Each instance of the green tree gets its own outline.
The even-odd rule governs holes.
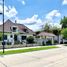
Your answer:
[[[43,29],[43,31],[48,32],[52,32],[51,28],[52,26],[50,24],[46,23]]]
[[[60,37],[59,37],[61,33],[61,28],[56,27],[58,26],[53,26],[52,31],[52,33],[56,35],[58,39],[57,42],[60,43]]]
[[[64,16],[63,20],[62,18],[60,24],[62,25],[62,29],[65,28],[67,28],[67,17]]]
[[[61,31],[61,29],[59,28],[54,28],[56,29],[52,29],[53,34],[57,35],[58,37],[60,35]]]
[[[37,36],[40,32],[43,32],[41,31],[37,31],[35,32]]]
[[[67,39],[67,28],[63,28],[65,29],[62,29],[61,34],[62,34],[64,39]]]

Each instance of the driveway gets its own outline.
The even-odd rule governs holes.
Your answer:
[[[0,67],[67,67],[67,47],[60,47],[62,48],[58,48],[46,50],[37,51],[24,53],[19,54],[15,54],[11,55],[0,56]]]

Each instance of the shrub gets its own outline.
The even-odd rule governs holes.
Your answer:
[[[52,45],[51,40],[49,40],[45,43],[48,45]]]
[[[9,42],[7,42],[7,45],[11,45],[11,43]]]
[[[56,40],[54,40],[54,44],[57,44],[59,42]]]
[[[0,33],[0,41],[2,41],[3,37],[2,38],[2,33]]]
[[[40,36],[36,36],[36,38],[40,38]]]
[[[28,36],[30,37],[27,37],[26,41],[27,39],[27,43],[34,43],[34,37],[32,36]]]
[[[46,45],[43,40],[42,45],[45,46]]]
[[[19,41],[15,41],[14,44],[16,45],[21,43]]]
[[[0,41],[2,41],[2,37],[0,37]]]

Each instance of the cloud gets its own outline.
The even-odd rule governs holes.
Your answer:
[[[63,0],[62,4],[65,5],[67,5],[67,0]]]
[[[2,13],[2,6],[0,4],[0,13]]]
[[[57,10],[53,10],[46,15],[46,19],[48,19],[52,20],[54,16],[55,17],[60,17],[61,15],[61,13]]]
[[[23,4],[21,5],[26,5],[26,2],[23,0],[17,0]]]
[[[23,20],[21,20],[17,18],[16,17],[17,22],[22,24],[23,23],[27,25],[31,25],[39,23],[42,23],[42,20],[38,18],[38,15],[34,15],[30,18],[27,18]]]
[[[40,26],[44,24],[42,20],[39,18],[38,19],[38,15],[33,15],[32,17],[24,19],[19,19],[18,17],[14,18],[17,20],[17,23],[23,24],[30,28],[31,29],[35,31],[36,30],[40,29],[42,27]]]
[[[5,17],[10,18],[15,17],[18,13],[14,6],[12,7],[10,6],[6,7],[8,6],[4,6],[4,13]],[[0,12],[3,12],[2,5],[0,5]]]
[[[22,1],[22,4],[25,5],[26,4],[25,1]]]
[[[53,23],[50,19],[49,21],[50,16],[53,21],[52,17],[54,16],[59,17],[60,15],[60,13],[54,14],[56,15],[52,14],[54,12],[51,12],[47,14],[49,17],[46,21],[46,19],[40,19],[38,15],[33,15],[32,17],[24,19],[20,19],[17,17],[14,19],[17,20],[17,23],[24,24],[25,25],[34,31],[42,29],[43,25],[46,25],[44,24],[50,22],[48,23],[52,25],[56,24],[54,25],[60,27],[60,24],[58,23]],[[50,13],[51,13],[51,14],[50,15]],[[46,17],[45,16],[45,18],[46,18]]]
[[[18,13],[14,6],[12,7],[8,7],[10,8],[5,7],[5,9],[8,9],[6,10],[5,10],[5,14],[8,18],[15,17]]]

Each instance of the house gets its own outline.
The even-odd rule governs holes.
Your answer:
[[[38,42],[42,45],[43,41],[44,43],[45,45],[48,40],[50,40],[53,45],[54,43],[54,38],[57,36],[52,33],[44,32],[42,32],[37,35],[38,36],[41,38],[38,38]]]
[[[4,37],[4,41],[7,42],[12,42],[13,45],[15,41],[23,42],[22,41],[22,40],[26,40],[27,37],[35,35],[34,34],[34,32],[32,30],[25,26],[26,25],[16,23],[16,20],[14,23],[10,20],[8,19],[4,24],[4,33],[5,31]],[[2,33],[3,29],[3,25],[0,25],[0,33]]]

